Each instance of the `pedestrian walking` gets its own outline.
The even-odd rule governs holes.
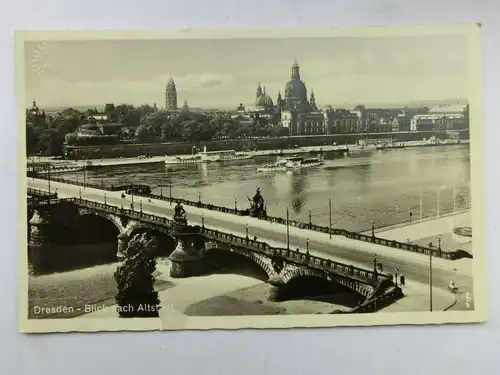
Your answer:
[[[396,285],[398,285],[398,277],[396,273],[394,273],[393,276],[393,283]]]
[[[400,276],[400,286],[403,287],[405,286],[405,277],[402,273]]]
[[[393,279],[395,280],[393,280],[395,285],[398,285],[399,277],[399,272],[397,268],[394,270],[394,274]]]

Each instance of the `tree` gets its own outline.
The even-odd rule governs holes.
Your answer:
[[[149,132],[146,126],[145,125],[141,125],[137,128],[136,133],[136,137],[137,141],[142,142],[146,141],[149,137]]]
[[[146,317],[150,318],[159,316],[160,302],[158,297],[158,293],[154,290],[154,279],[153,275],[156,265],[156,261],[154,255],[157,245],[156,239],[144,233],[141,235],[137,235],[132,238],[129,243],[125,253],[126,258],[123,264],[119,266],[114,275],[117,285],[118,292],[116,296],[116,300],[120,317]]]

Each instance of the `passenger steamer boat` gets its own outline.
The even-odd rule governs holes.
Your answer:
[[[294,157],[293,157],[285,159],[287,160],[286,167],[289,169],[299,169],[318,166],[323,165],[324,163],[323,159],[320,157],[312,158]]]
[[[264,165],[258,168],[257,167],[257,172],[267,172],[282,171],[293,170],[323,165],[325,163],[321,157],[313,158],[306,158],[299,156],[290,157],[281,159],[274,163]]]
[[[197,154],[180,156],[165,156],[165,164],[171,165],[186,164],[217,162],[235,161],[242,160],[246,160],[250,159],[254,157],[252,153],[237,152],[233,150],[213,151],[207,151],[206,145],[203,151]]]

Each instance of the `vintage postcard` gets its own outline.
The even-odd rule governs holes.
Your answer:
[[[20,331],[30,332],[318,327],[477,322],[486,321],[486,308],[481,96],[481,25],[249,30],[120,31],[18,31],[16,72],[20,143],[20,204]]]

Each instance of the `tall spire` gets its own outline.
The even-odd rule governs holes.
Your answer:
[[[258,87],[256,93],[256,98],[258,98],[263,94],[261,86],[260,81],[258,83]]]

